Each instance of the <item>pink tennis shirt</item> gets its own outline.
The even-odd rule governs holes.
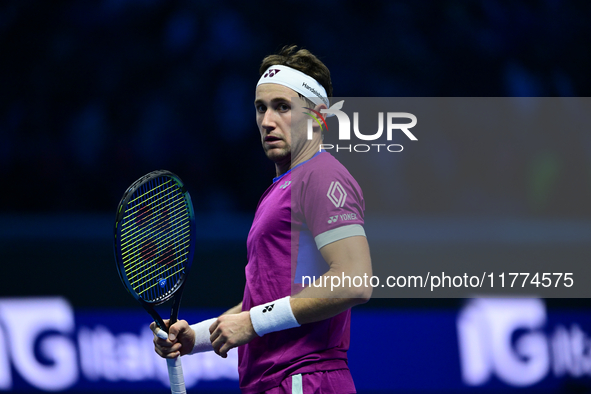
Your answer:
[[[365,235],[363,228],[364,201],[360,187],[352,176],[333,156],[326,152],[319,152],[315,156],[274,180],[260,199],[247,241],[248,264],[245,269],[246,281],[242,309],[246,311],[254,307],[292,294],[292,287],[301,287],[302,276],[320,276],[330,268],[318,251],[325,245],[350,236]],[[249,343],[238,348],[239,362],[240,388],[246,394],[259,393],[277,386],[290,375],[310,372],[348,369],[347,354],[350,338],[350,309],[332,318],[290,329],[271,333],[256,338]]]

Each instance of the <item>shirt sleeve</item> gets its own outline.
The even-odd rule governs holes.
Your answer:
[[[361,189],[358,184],[343,166],[341,168],[318,169],[310,173],[301,197],[302,210],[304,219],[314,238],[318,250],[328,244],[348,237],[360,235],[365,237],[365,232],[363,228],[364,220],[364,202]]]

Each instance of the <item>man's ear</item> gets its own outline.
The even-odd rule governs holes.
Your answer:
[[[320,113],[320,110],[323,109],[328,109],[328,107],[324,104],[320,104],[316,105],[314,109],[316,109],[314,110]]]
[[[320,117],[319,119],[322,125],[322,129],[325,130],[327,130],[326,121],[327,115],[320,112],[323,109],[327,109],[328,107],[324,104],[323,103],[315,106],[314,109],[319,116]]]

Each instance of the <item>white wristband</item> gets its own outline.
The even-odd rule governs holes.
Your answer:
[[[195,334],[195,342],[194,347],[190,354],[200,353],[201,352],[212,351],[213,347],[210,338],[211,335],[209,331],[210,326],[218,319],[216,317],[194,324],[190,326],[193,330]]]
[[[250,309],[250,316],[255,332],[261,337],[268,333],[283,330],[300,326],[300,325],[295,318],[290,305],[290,296],[289,296],[264,304],[256,306]]]

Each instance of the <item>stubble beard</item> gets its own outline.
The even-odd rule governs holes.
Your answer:
[[[285,146],[280,148],[276,147],[264,147],[265,153],[268,158],[277,164],[284,164],[291,160],[291,146],[284,141]]]

